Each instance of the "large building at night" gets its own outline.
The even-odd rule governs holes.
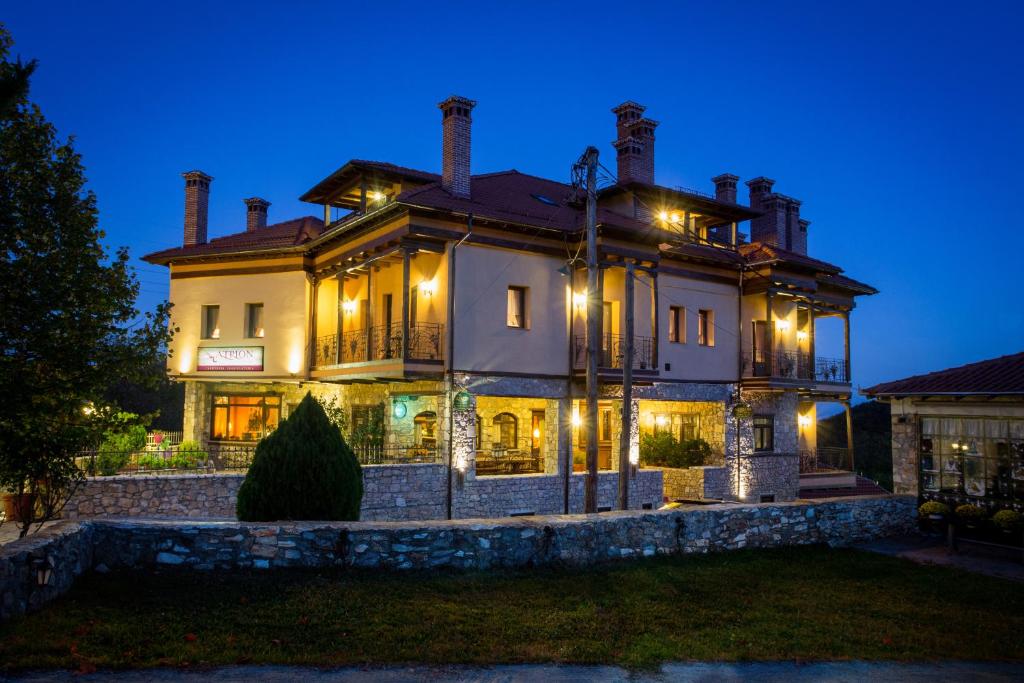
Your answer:
[[[856,296],[875,294],[874,288],[843,275],[841,268],[808,255],[808,222],[800,217],[801,202],[773,191],[773,179],[749,179],[749,203],[738,203],[736,175],[718,175],[707,193],[655,183],[655,127],[641,106],[630,101],[614,108],[616,167],[597,197],[599,291],[586,291],[585,193],[572,184],[511,170],[473,175],[470,168],[473,101],[454,96],[441,103],[441,174],[377,161],[350,160],[301,196],[318,214],[268,224],[269,201],[246,198],[245,229],[209,239],[206,208],[213,178],[197,170],[185,173],[184,242],[144,258],[169,268],[174,338],[167,372],[186,387],[184,437],[216,446],[254,443],[277,426],[307,391],[344,408],[350,439],[365,464],[405,468],[392,486],[397,507],[424,485],[447,490],[452,517],[555,513],[581,510],[586,301],[600,300],[599,505],[614,506],[619,461],[624,327],[631,306],[635,333],[633,412],[636,429],[630,436],[631,507],[659,507],[664,498],[722,498],[748,501],[793,500],[801,487],[852,485],[852,451],[816,447],[816,403],[837,401],[847,407],[851,393],[849,327]],[[678,440],[704,439],[712,448],[704,466],[676,470],[638,466],[641,436],[670,431]],[[815,326],[825,318],[840,326],[845,344],[819,349]],[[633,301],[625,301],[626,264],[636,272]]]

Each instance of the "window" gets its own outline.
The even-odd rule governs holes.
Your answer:
[[[246,338],[260,338],[264,337],[263,309],[263,303],[251,303],[246,305]]]
[[[201,335],[203,339],[220,339],[219,316],[219,305],[206,305],[202,307]]]
[[[753,428],[754,448],[755,452],[769,452],[774,450],[774,416],[769,415],[763,416],[754,416],[753,421]]]
[[[436,413],[432,411],[425,411],[418,414],[414,417],[414,439],[417,446],[432,448],[436,447],[436,423],[437,425]]]
[[[654,415],[654,434],[666,432],[671,433],[673,437],[679,441],[689,441],[700,437],[700,426],[699,415],[695,413],[663,413]]]
[[[714,346],[714,312],[710,310],[700,309],[698,312],[698,344],[704,346]]]
[[[494,445],[506,448],[515,448],[517,441],[517,420],[515,416],[509,413],[500,413],[493,418],[492,422],[498,440]]]
[[[526,329],[526,288],[518,286],[509,286],[507,300],[507,327]]]
[[[281,397],[272,395],[214,395],[213,401],[211,439],[222,441],[258,441],[275,429],[280,421]]]
[[[669,341],[676,343],[685,343],[686,334],[685,327],[685,308],[678,306],[670,306],[669,311]]]

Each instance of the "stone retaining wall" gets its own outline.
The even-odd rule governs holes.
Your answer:
[[[85,481],[65,508],[62,516],[68,519],[115,517],[234,518],[237,492],[245,476],[238,474],[173,475],[96,477]],[[361,507],[361,520],[368,521],[441,520],[447,518],[446,466],[441,464],[409,464],[405,465],[372,465],[363,467],[364,494]],[[499,517],[517,514],[561,514],[564,510],[564,480],[562,475],[540,475],[475,477],[453,487],[453,518]],[[641,469],[631,481],[630,494],[631,508],[660,507],[662,500],[661,471]],[[603,472],[599,474],[599,506],[616,507],[618,473]],[[583,475],[577,472],[570,480],[570,510],[581,513],[583,505]]]
[[[85,571],[175,565],[202,570],[267,569],[274,567],[351,567],[390,570],[448,568],[481,570],[498,567],[521,567],[559,564],[580,566],[613,559],[819,543],[837,546],[884,536],[911,532],[915,528],[916,498],[908,496],[879,496],[764,505],[721,504],[648,512],[623,511],[600,514],[438,522],[385,522],[250,524],[236,522],[98,519],[85,522],[64,522],[0,548],[0,619],[31,610],[67,591],[76,577]]]
[[[663,473],[664,489],[664,495],[667,500],[722,500],[726,498],[730,490],[727,468],[720,466],[697,466],[686,468],[657,468]]]

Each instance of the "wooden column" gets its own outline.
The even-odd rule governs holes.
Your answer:
[[[324,203],[324,214],[323,221],[325,229],[331,222],[331,207],[329,203]]]
[[[342,361],[342,340],[344,328],[344,310],[343,306],[344,300],[344,288],[345,282],[344,273],[340,273],[336,276],[337,284],[337,311],[336,346],[335,363],[339,365]]]
[[[845,310],[843,314],[844,326],[844,356],[846,372],[846,382],[852,382],[852,375],[850,358],[851,354],[850,343],[850,312]]]
[[[310,341],[308,347],[311,351],[308,364],[310,368],[317,366],[318,345],[317,340],[317,322],[318,300],[319,280],[315,274],[311,276],[312,293],[311,294],[312,301],[310,315]]]
[[[366,213],[367,199],[366,183],[364,178],[360,183],[360,205],[359,209],[361,215]]]
[[[734,221],[731,224],[731,245],[736,246],[738,242],[738,223]]]
[[[619,456],[618,500],[620,509],[625,510],[629,508],[630,453],[631,447],[632,415],[632,370],[634,351],[634,264],[628,261],[625,268],[625,280],[624,295],[625,303],[623,381],[623,393]]]
[[[808,309],[808,352],[810,359],[812,378],[813,382],[817,380],[817,367],[815,341],[815,315],[816,309],[812,304]]]
[[[659,336],[660,318],[658,284],[657,273],[653,270],[649,273],[650,281],[651,298],[652,356],[652,365],[654,370],[660,370],[659,359]]]
[[[773,376],[774,369],[773,366],[775,343],[775,327],[773,319],[773,310],[774,292],[769,289],[766,294],[766,323],[768,335],[768,346],[765,363],[769,378]]]
[[[401,355],[403,362],[408,359],[409,343],[410,285],[410,254],[408,249],[403,247],[402,252],[403,261],[402,282],[402,332]]]
[[[852,418],[851,406],[849,401],[843,401],[845,416],[847,437],[848,467],[851,472],[855,471],[854,466],[854,448]]]
[[[373,326],[374,316],[373,279],[372,275],[375,265],[369,264],[367,272],[367,309],[365,318],[366,322],[365,336],[366,342],[365,357],[366,361],[373,360]]]

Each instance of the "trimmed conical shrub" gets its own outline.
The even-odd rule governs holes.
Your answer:
[[[238,492],[236,507],[238,519],[244,521],[310,520],[358,520],[363,489],[361,468],[351,449],[345,442],[338,428],[331,423],[320,404],[308,394],[300,404],[278,428],[258,444],[252,464]]]

